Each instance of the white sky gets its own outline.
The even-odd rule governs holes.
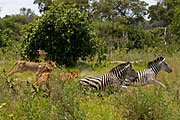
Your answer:
[[[29,8],[34,11],[36,15],[40,15],[38,8],[38,6],[33,4],[34,0],[0,0],[0,9],[1,7],[0,16],[1,18],[5,16],[6,15],[18,14],[20,13],[20,9],[24,7],[27,8]],[[148,5],[152,5],[157,3],[157,0],[144,0],[148,3],[150,4]]]
[[[6,15],[18,14],[20,13],[20,9],[24,7],[27,8],[29,8],[35,12],[35,14],[40,15],[39,11],[38,10],[38,6],[33,4],[34,0],[0,0],[0,9],[1,7],[0,16],[1,18],[5,16]]]
[[[143,0],[149,4],[149,6],[154,5],[159,1],[157,0]]]

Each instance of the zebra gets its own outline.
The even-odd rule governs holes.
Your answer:
[[[152,84],[153,83],[161,85],[163,87],[165,87],[165,85],[161,83],[162,82],[156,80],[156,77],[160,70],[163,70],[169,73],[173,72],[172,71],[170,67],[169,67],[165,61],[165,58],[163,57],[158,57],[157,59],[153,61],[148,63],[147,69],[145,69],[136,73],[137,75],[137,79],[132,80],[128,80],[126,79],[123,84],[127,86],[136,86],[138,82],[139,83],[143,86],[148,84]]]
[[[90,86],[95,88],[98,89],[105,91],[106,87],[111,84],[112,85],[116,86],[114,87],[119,87],[122,83],[124,79],[128,79],[132,80],[137,78],[134,77],[136,77],[136,73],[134,69],[133,69],[131,64],[130,62],[126,62],[126,63],[121,64],[112,69],[107,73],[100,76],[94,77],[85,77],[87,78],[80,79],[80,84],[85,85],[90,85]],[[127,86],[123,86],[121,87],[125,87]]]

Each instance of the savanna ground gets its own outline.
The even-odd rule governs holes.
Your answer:
[[[6,74],[11,68],[15,61],[20,59],[17,54],[4,54],[0,53],[0,119],[5,120],[59,120],[69,120],[73,119],[80,120],[78,119],[87,120],[156,120],[176,120],[180,119],[180,74],[179,76],[180,68],[180,53],[172,54],[161,54],[163,53],[154,54],[149,52],[145,53],[141,51],[137,51],[133,50],[126,54],[125,52],[116,52],[110,56],[108,54],[108,59],[100,64],[98,64],[94,61],[79,61],[76,66],[71,68],[59,67],[52,72],[50,84],[51,92],[50,97],[47,97],[47,90],[39,91],[36,85],[37,91],[33,89],[31,84],[27,84],[28,81],[33,84],[35,76],[32,72],[19,73],[7,78]],[[155,59],[161,55],[165,57],[168,64],[173,71],[173,72],[169,74],[164,71],[162,71],[158,74],[157,79],[162,81],[162,83],[166,85],[166,89],[158,85],[149,85],[142,87],[139,85],[136,87],[128,87],[128,90],[121,88],[115,91],[114,88],[109,88],[105,91],[101,91],[89,90],[84,93],[84,88],[80,86],[78,82],[80,78],[99,75],[108,72],[112,68],[118,65],[109,63],[114,60],[129,61],[143,60],[140,62],[132,64],[136,71],[146,69],[147,63]],[[78,79],[70,83],[66,82],[59,82],[57,78],[52,75],[55,73],[60,74],[69,72],[71,70],[78,70],[79,72]]]

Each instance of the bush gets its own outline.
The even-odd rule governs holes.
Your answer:
[[[53,4],[54,5],[50,7],[50,11],[49,11],[44,14],[40,18],[26,26],[23,32],[22,41],[23,39],[22,49],[23,47],[22,56],[25,58],[34,62],[38,55],[37,50],[40,49],[45,51],[48,53],[47,58],[57,62],[60,65],[64,64],[66,65],[70,65],[75,64],[79,57],[80,58],[84,58],[94,55],[97,47],[96,42],[91,23],[88,19],[88,14],[85,12],[79,12],[79,10],[74,6],[70,5],[60,4],[59,5]]]

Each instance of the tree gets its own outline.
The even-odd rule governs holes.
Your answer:
[[[25,16],[19,15],[12,15],[10,16],[8,15],[2,18],[0,18],[0,47],[2,47],[3,53],[9,52],[9,51],[13,51],[13,53],[17,56],[16,52],[20,51],[19,50],[20,34],[21,29],[22,31],[22,26],[28,23],[29,23],[27,18]],[[8,54],[10,53],[6,53]]]
[[[48,6],[52,5],[52,0],[34,0],[34,4],[38,4],[39,12],[42,13],[48,10],[49,10]]]
[[[90,6],[89,3],[90,0],[54,0],[55,2],[67,4],[76,4],[76,7],[81,9],[79,10],[82,12],[83,11],[87,11]]]
[[[14,15],[10,16],[6,16],[2,19],[3,29],[4,31],[6,28],[11,29],[14,34],[20,35],[20,32],[22,28],[22,25],[24,25],[28,23],[29,23],[27,18],[25,16],[19,15]]]
[[[78,58],[85,58],[95,54],[96,49],[97,49],[95,37],[92,30],[92,26],[90,21],[88,20],[87,16],[87,12],[83,12],[81,13],[80,14],[79,9],[75,8],[75,6],[62,4],[56,5],[58,4],[53,4],[53,6],[49,6],[50,10],[44,14],[40,18],[26,26],[23,32],[22,41],[23,39],[22,49],[23,47],[22,55],[23,57],[32,61],[33,61],[37,58],[38,54],[37,55],[37,50],[43,50],[48,53],[47,55],[47,59],[50,59],[57,62],[60,65],[64,64],[67,65],[72,65],[72,64],[77,62]]]
[[[174,17],[172,21],[171,28],[172,33],[176,35],[178,38],[179,40],[180,36],[179,38],[180,34],[180,9],[178,6],[175,11],[175,13]],[[180,43],[180,41],[177,42]]]
[[[89,6],[90,8],[89,1],[91,0],[34,0],[34,4],[38,4],[38,6],[40,13],[42,13],[50,9],[48,7],[54,3],[52,2],[55,2],[59,4],[63,3],[66,4],[72,4],[70,5],[75,4],[76,4],[76,7],[81,9],[79,10],[82,11],[88,11]]]
[[[130,25],[131,24],[136,24],[140,21],[143,21],[144,19],[144,17],[147,13],[147,8],[146,10],[147,3],[143,2],[145,1],[135,0],[101,0],[93,2],[93,6],[92,8],[95,12],[95,17],[97,17],[103,20],[116,21],[116,18],[121,17],[128,19]]]
[[[153,5],[149,7],[149,14],[148,18],[150,18],[150,22],[153,26],[154,27],[165,27],[169,25],[171,23],[174,16],[176,6],[179,6],[180,5],[180,1],[178,0],[161,0],[161,1],[156,4],[158,5]]]
[[[125,27],[126,25],[129,26],[129,25],[136,28],[141,27],[139,24],[140,22],[144,22],[144,17],[147,13],[147,7],[146,9],[147,3],[144,2],[139,0],[101,0],[97,1],[95,0],[92,4],[93,18],[95,26],[96,31],[97,29],[98,37],[103,41],[104,43],[104,41],[108,43],[108,49],[113,49],[107,51],[112,51],[112,50],[120,47],[120,43],[125,43],[125,35],[128,39],[127,35],[128,35],[127,31],[125,31]]]
[[[23,7],[23,8],[20,9],[20,15],[25,16],[26,16],[30,23],[31,22],[32,22],[36,16],[34,12],[29,8],[27,9]]]

